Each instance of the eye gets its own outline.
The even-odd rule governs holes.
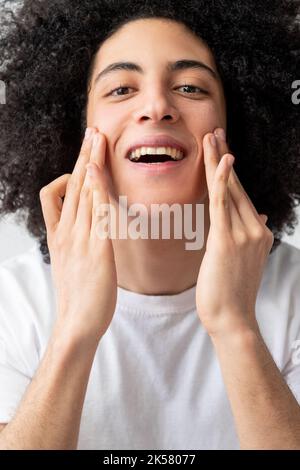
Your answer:
[[[192,93],[186,93],[189,94],[198,94],[196,93],[200,94],[200,93],[208,95],[208,92],[205,90],[199,87],[194,86],[192,85],[187,84],[183,85],[181,87],[177,87],[177,89],[180,88],[186,88],[199,90],[195,93],[196,92]]]
[[[131,88],[125,85],[120,85],[120,86],[110,91],[107,96],[121,96],[125,95],[123,93],[119,94],[112,94],[115,92],[119,90],[127,90]]]

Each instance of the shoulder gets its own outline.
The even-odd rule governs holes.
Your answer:
[[[17,274],[20,273],[20,269],[28,271],[29,269],[33,273],[35,269],[38,265],[42,266],[42,262],[46,267],[47,265],[43,261],[39,248],[37,244],[33,244],[30,248],[20,254],[14,255],[0,262],[0,274],[2,275],[9,272]]]
[[[2,306],[8,305],[12,302],[30,301],[33,306],[37,302],[37,307],[48,294],[51,286],[51,267],[45,263],[40,252],[38,245],[34,244],[31,248],[22,253],[9,258],[0,263],[0,302]]]
[[[256,309],[257,320],[262,334],[268,346],[272,351],[278,364],[284,365],[292,351],[292,346],[297,339],[300,339],[300,249],[285,242],[281,242],[281,244],[269,255],[260,287],[257,298]]]
[[[285,242],[283,242],[269,255],[261,284],[264,294],[273,295],[277,302],[288,301],[292,297],[300,299],[300,292],[299,288],[300,284],[300,249]]]
[[[281,244],[276,248],[274,252],[269,255],[269,263],[273,270],[281,268],[280,269],[284,268],[287,274],[299,274],[300,258],[300,249],[286,242],[281,242]]]
[[[22,253],[9,258],[0,263],[0,336],[3,341],[7,342],[11,341],[18,345],[17,348],[31,348],[31,345],[35,345],[39,350],[42,350],[52,328],[55,312],[55,300],[53,292],[51,273],[51,267],[45,263],[39,249],[38,245],[34,245],[29,249]]]

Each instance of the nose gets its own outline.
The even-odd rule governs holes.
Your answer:
[[[162,119],[176,122],[179,117],[179,113],[176,107],[172,103],[166,92],[162,89],[158,89],[155,93],[155,91],[141,97],[142,104],[140,103],[136,111],[135,116],[136,121],[149,120],[153,121],[155,123],[161,121]]]

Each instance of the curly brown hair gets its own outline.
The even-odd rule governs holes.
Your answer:
[[[5,8],[1,26],[0,67],[0,80],[5,81],[7,93],[6,105],[0,105],[0,215],[19,211],[19,217],[25,221],[28,231],[39,240],[40,249],[46,263],[50,262],[45,226],[39,199],[40,189],[62,174],[72,172],[79,152],[84,131],[88,81],[93,65],[93,59],[102,42],[124,24],[134,19],[156,17],[166,18],[183,23],[207,43],[214,55],[224,88],[227,108],[228,140],[231,151],[236,155],[235,170],[258,212],[268,214],[268,226],[274,234],[273,250],[278,246],[284,232],[293,233],[297,221],[295,210],[300,201],[299,128],[299,108],[291,102],[292,84],[300,70],[299,57],[300,42],[299,25],[296,20],[300,10],[300,2],[283,0],[214,1],[198,0],[173,1],[149,0],[26,0],[16,13]]]

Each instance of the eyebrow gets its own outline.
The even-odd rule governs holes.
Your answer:
[[[197,60],[183,59],[173,62],[168,62],[167,66],[167,70],[174,72],[180,70],[194,69],[198,69],[206,71],[216,80],[218,80],[217,74],[214,70],[204,63]],[[97,75],[94,81],[94,86],[100,80],[104,77],[118,70],[126,70],[138,72],[144,75],[144,71],[141,66],[135,63],[129,62],[117,62],[109,65]]]

